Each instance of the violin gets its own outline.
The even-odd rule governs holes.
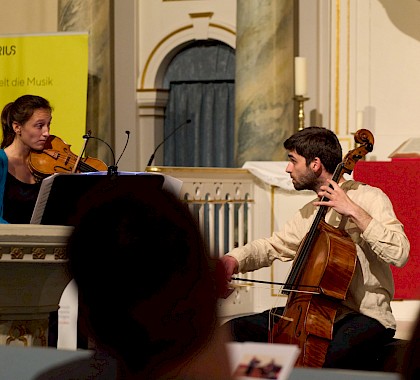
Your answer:
[[[346,299],[349,286],[354,274],[357,257],[355,244],[347,232],[334,227],[326,223],[324,218],[328,210],[328,206],[320,206],[309,231],[300,244],[289,275],[281,292],[288,297],[283,313],[278,321],[271,326],[269,333],[269,342],[298,345],[301,350],[300,354],[296,362],[296,366],[311,367],[322,367],[332,336],[335,317],[341,301]],[[344,173],[351,173],[357,161],[373,150],[373,135],[367,129],[360,129],[355,134],[354,139],[360,146],[348,152],[344,159],[337,167],[332,178],[337,184]],[[329,200],[323,196],[322,201]]]
[[[79,173],[86,172],[107,171],[108,167],[104,162],[96,158],[88,157],[79,157],[70,150],[71,145],[66,144],[62,139],[54,135],[50,135],[47,140],[44,146],[44,149],[40,151],[34,150],[30,152],[28,164],[30,170],[36,179],[39,181],[55,173]]]

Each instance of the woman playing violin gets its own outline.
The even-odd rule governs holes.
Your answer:
[[[33,210],[40,188],[40,184],[29,169],[28,162],[31,150],[43,150],[45,142],[50,135],[50,126],[52,118],[52,108],[48,100],[36,95],[24,95],[9,103],[3,108],[1,116],[3,135],[0,152],[0,223],[10,223],[25,224],[30,222]],[[58,312],[51,312],[49,320],[49,346],[56,346],[58,334]]]
[[[46,141],[50,134],[50,126],[52,118],[52,108],[48,100],[36,95],[24,95],[9,103],[3,108],[1,116],[3,135],[0,152],[0,223],[17,223],[22,224],[29,223],[39,190],[40,186],[28,166],[28,160],[32,150],[43,150]]]
[[[392,339],[397,325],[390,306],[394,293],[394,285],[390,265],[401,267],[407,262],[410,245],[401,223],[396,216],[389,198],[380,189],[358,182],[342,178],[336,182],[331,180],[334,172],[342,160],[342,150],[338,139],[332,131],[319,127],[308,127],[296,133],[284,142],[284,146],[288,153],[289,161],[286,171],[290,176],[296,190],[312,190],[320,197],[307,204],[278,232],[274,232],[271,237],[254,240],[241,247],[235,248],[221,258],[225,268],[227,281],[230,281],[234,273],[243,273],[271,265],[276,258],[282,261],[293,260],[320,206],[329,207],[324,220],[330,225],[347,232],[353,242],[351,247],[356,249],[357,259],[353,275],[350,281],[346,299],[338,302],[337,314],[333,320],[332,337],[326,352],[324,367],[370,370],[375,369],[376,355],[386,342]],[[269,311],[258,314],[237,318],[229,321],[235,341],[268,341]],[[276,315],[282,316],[282,312],[277,311]]]

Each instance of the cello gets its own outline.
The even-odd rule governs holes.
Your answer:
[[[294,344],[299,346],[301,351],[295,366],[310,367],[323,367],[328,347],[332,338],[333,326],[338,308],[341,302],[346,299],[348,289],[354,273],[357,257],[355,244],[347,233],[326,223],[324,219],[328,210],[328,206],[320,206],[315,217],[310,229],[300,244],[291,269],[286,281],[281,291],[282,295],[287,295],[287,301],[282,315],[278,316],[279,320],[270,327],[269,336],[269,342],[274,343]],[[335,169],[332,180],[338,183],[345,173],[351,174],[357,161],[373,150],[374,139],[372,133],[365,129],[359,129],[354,136],[355,142],[360,145],[347,153],[343,160]],[[327,201],[329,198],[323,197],[320,201]]]
[[[57,173],[77,173],[86,172],[107,171],[108,167],[104,162],[96,158],[78,156],[71,151],[70,146],[61,139],[54,135],[50,135],[47,140],[42,151],[31,150],[29,157],[28,164],[30,170],[36,179],[40,181],[50,175]]]

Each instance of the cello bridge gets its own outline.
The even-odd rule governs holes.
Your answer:
[[[289,322],[293,322],[294,320],[295,319],[291,318],[275,313],[273,312],[269,313],[273,316],[275,316],[281,319],[285,320]]]

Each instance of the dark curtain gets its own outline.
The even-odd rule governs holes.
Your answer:
[[[164,165],[173,166],[212,167],[232,167],[234,162],[234,154],[233,150],[234,142],[234,82],[212,82],[178,83],[173,82],[170,86],[170,93],[165,120],[165,136],[174,133],[173,138],[167,140],[164,151]],[[190,118],[190,123],[183,125]],[[182,126],[175,132],[177,126]]]
[[[199,41],[186,48],[176,56],[169,66],[164,80],[169,90],[169,98],[165,112],[164,135],[167,139],[164,146],[164,166],[216,167],[233,167],[234,161],[234,50],[224,44],[214,41]]]

